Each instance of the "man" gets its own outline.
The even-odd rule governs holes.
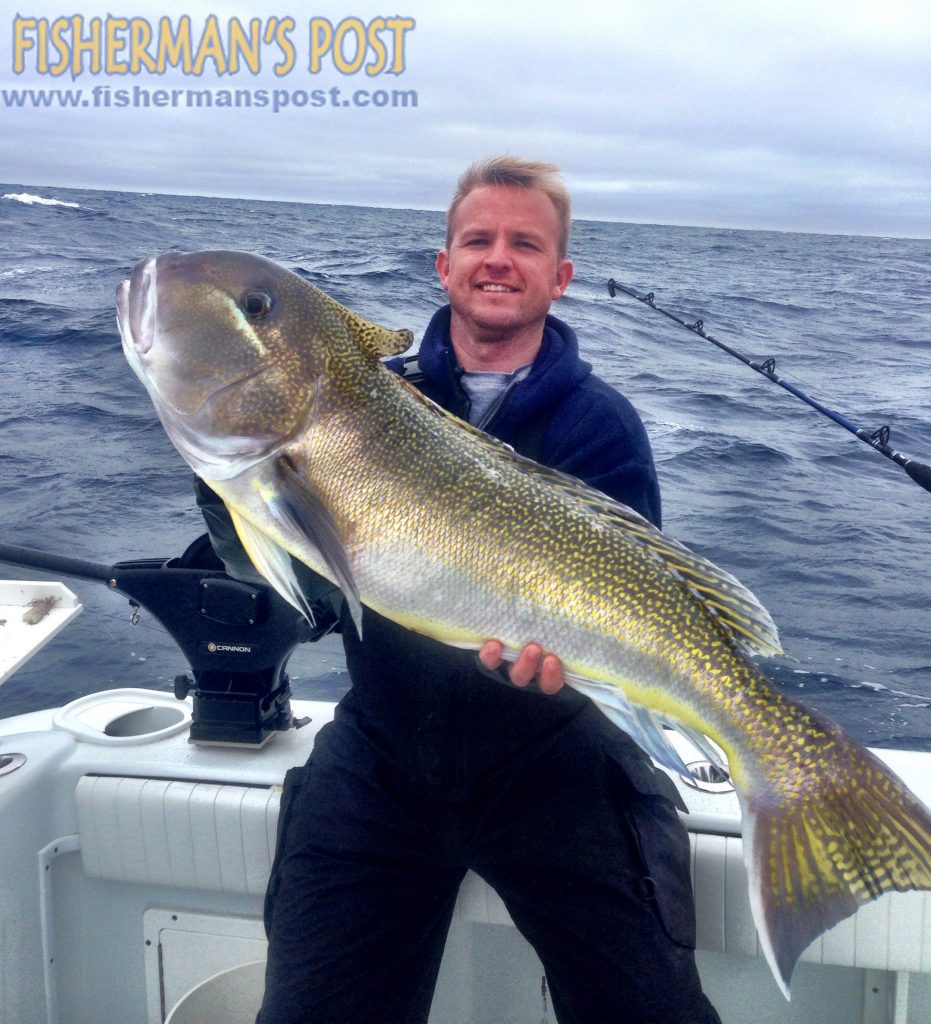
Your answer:
[[[333,722],[321,731],[309,764],[288,774],[283,795],[278,849],[266,901],[269,959],[261,1024],[409,1024],[426,1021],[459,883],[469,867],[493,885],[542,960],[559,1024],[720,1024],[696,977],[688,841],[669,798],[674,789],[627,737],[609,724],[588,700],[565,686],[558,657],[530,644],[507,673],[499,674],[502,646],[491,638],[479,658],[408,631],[366,609],[362,642],[344,611],[343,637],[352,685]],[[544,464],[581,478],[660,524],[660,501],[653,460],[642,423],[629,402],[595,377],[579,357],[574,332],[548,311],[570,283],[568,195],[553,166],[503,156],[471,167],[463,176],[448,215],[446,248],[437,256],[437,272],[450,300],[426,328],[415,369],[393,360],[432,399]]]

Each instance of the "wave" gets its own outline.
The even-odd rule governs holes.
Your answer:
[[[874,745],[930,746],[931,643],[926,626],[929,510],[905,474],[802,404],[633,300],[610,299],[605,286],[608,268],[681,315],[705,316],[712,334],[759,354],[785,353],[786,374],[809,392],[871,424],[892,422],[895,446],[929,462],[931,431],[924,386],[931,373],[931,302],[921,288],[929,241],[857,239],[842,243],[831,237],[586,223],[578,234],[577,278],[555,313],[574,327],[596,373],[628,396],[645,416],[659,466],[668,530],[744,580],[772,610],[793,659],[775,679]],[[442,244],[443,214],[59,189],[51,185],[4,182],[0,212],[5,243],[0,268],[0,527],[4,539],[100,560],[180,551],[203,527],[190,499],[190,478],[122,357],[113,316],[113,288],[139,258],[169,249],[231,248],[255,251],[280,261],[372,321],[421,330],[443,298],[433,270],[436,244]],[[81,594],[89,612],[19,680],[19,688],[35,686],[34,699],[3,697],[8,714],[67,700],[66,686],[97,687],[101,678],[136,686],[174,677],[178,655],[169,640],[146,642],[147,664],[139,668],[121,631],[105,645],[113,595]],[[303,695],[314,696],[320,671],[306,672]]]
[[[80,209],[80,203],[58,200],[53,198],[34,195],[29,193],[24,192],[22,193],[8,193],[3,195],[3,199],[20,202],[26,205],[33,205],[54,206]]]

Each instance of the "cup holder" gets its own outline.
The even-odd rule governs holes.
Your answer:
[[[144,736],[163,731],[186,721],[185,714],[181,707],[147,707],[124,713],[108,722],[104,729],[104,735],[111,737],[135,737]]]
[[[27,759],[25,755],[21,753],[12,753],[0,752],[0,776],[8,775],[15,771],[24,765]]]
[[[187,701],[179,701],[171,694],[140,689],[119,689],[92,694],[74,701],[54,713],[53,720],[54,727],[70,733],[80,740],[100,744],[138,744],[164,739],[189,728],[191,719],[191,704]]]

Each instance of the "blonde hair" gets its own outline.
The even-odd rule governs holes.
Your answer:
[[[565,259],[568,248],[571,218],[571,202],[569,193],[560,175],[559,168],[552,164],[538,161],[533,161],[510,155],[502,155],[478,161],[468,167],[458,180],[457,188],[447,212],[446,248],[450,246],[452,239],[452,222],[459,205],[472,190],[485,186],[512,186],[538,189],[550,198],[556,210],[559,222],[558,259]]]

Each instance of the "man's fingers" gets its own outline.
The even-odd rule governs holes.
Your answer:
[[[525,687],[533,680],[539,668],[543,655],[542,649],[537,644],[528,644],[521,652],[510,668],[509,675],[512,683],[520,687]]]
[[[524,688],[535,678],[541,691],[548,694],[556,693],[565,683],[562,664],[558,656],[551,654],[544,655],[541,647],[536,644],[529,644],[521,652],[517,659],[509,666],[508,675],[513,685]],[[503,645],[498,640],[489,640],[484,643],[479,652],[479,659],[484,668],[495,671],[503,665]]]
[[[479,652],[479,659],[481,663],[486,669],[497,670],[503,662],[503,646],[498,640],[489,640],[483,644]]]
[[[562,662],[555,654],[547,654],[543,659],[539,672],[538,682],[541,691],[548,694],[554,694],[563,687],[565,681]]]

